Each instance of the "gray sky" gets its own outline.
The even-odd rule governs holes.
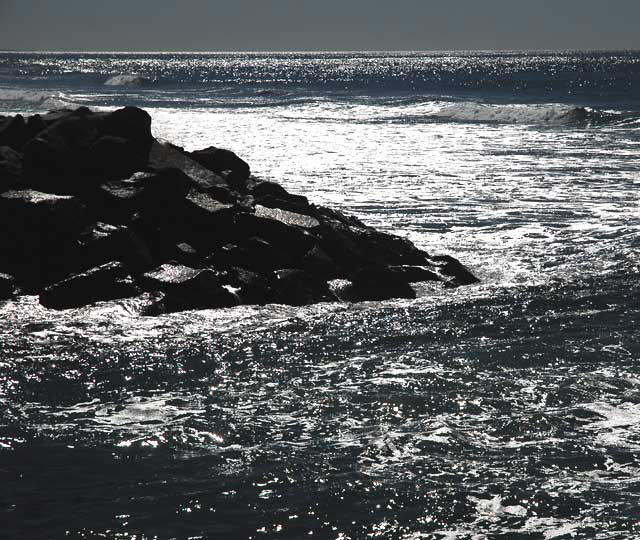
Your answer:
[[[315,50],[431,50],[454,49],[554,49],[573,48],[640,49],[640,0],[386,0],[103,0],[0,0],[0,50],[113,50],[172,51]]]

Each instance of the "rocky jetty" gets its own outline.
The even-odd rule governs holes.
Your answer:
[[[150,116],[140,108],[128,107],[112,112],[93,112],[86,108],[56,111],[41,116],[0,118],[0,300],[19,294],[37,294],[44,307],[59,309],[78,307],[95,302],[145,295],[148,314],[249,304],[280,303],[298,305],[329,301],[357,301],[416,297],[411,282],[434,281],[450,288],[478,281],[458,260],[448,256],[431,256],[404,239],[380,232],[343,213],[310,203],[305,196],[291,194],[278,184],[251,176],[249,164],[228,150],[213,147],[191,152],[152,137]]]

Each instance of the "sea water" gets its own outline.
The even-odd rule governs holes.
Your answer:
[[[173,538],[466,539],[632,539],[640,534],[640,52],[567,52],[122,54],[102,53],[0,53],[0,114],[31,113],[83,105],[103,110],[134,104],[151,112],[154,134],[191,150],[211,145],[229,148],[248,161],[255,176],[275,181],[315,202],[343,210],[384,231],[404,236],[429,253],[455,255],[483,281],[454,291],[418,284],[418,299],[295,307],[276,305],[187,312],[152,318],[138,317],[134,299],[62,312],[44,310],[32,296],[0,304],[0,530],[10,538]]]

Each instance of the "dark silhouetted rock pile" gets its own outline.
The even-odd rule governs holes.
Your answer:
[[[77,307],[99,301],[146,295],[149,314],[247,304],[281,303],[299,305],[328,301],[357,301],[416,297],[410,283],[422,281],[442,282],[447,288],[478,281],[461,263],[449,256],[432,257],[404,239],[374,230],[355,218],[308,202],[306,197],[289,193],[280,185],[251,176],[249,165],[230,151],[212,147],[192,153],[152,137],[150,116],[143,110],[129,107],[108,113],[93,112],[86,108],[51,112],[42,116],[0,118],[0,300],[19,294],[39,294],[42,306],[59,309]]]

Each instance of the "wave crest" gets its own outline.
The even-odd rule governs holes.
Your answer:
[[[532,124],[536,125],[545,124],[551,125],[604,123],[623,119],[622,114],[605,112],[583,107],[572,107],[564,105],[519,105],[514,104],[504,105],[492,105],[469,102],[463,102],[446,106],[432,115],[437,118],[464,122],[497,123]]]
[[[80,105],[74,102],[70,97],[61,92],[50,92],[35,90],[0,88],[0,103],[3,109],[24,108],[26,104],[30,109],[45,110],[51,110],[65,108],[74,108]]]
[[[109,86],[120,86],[139,87],[144,86],[152,82],[149,78],[140,75],[134,74],[119,74],[111,77],[104,82],[104,85]]]

